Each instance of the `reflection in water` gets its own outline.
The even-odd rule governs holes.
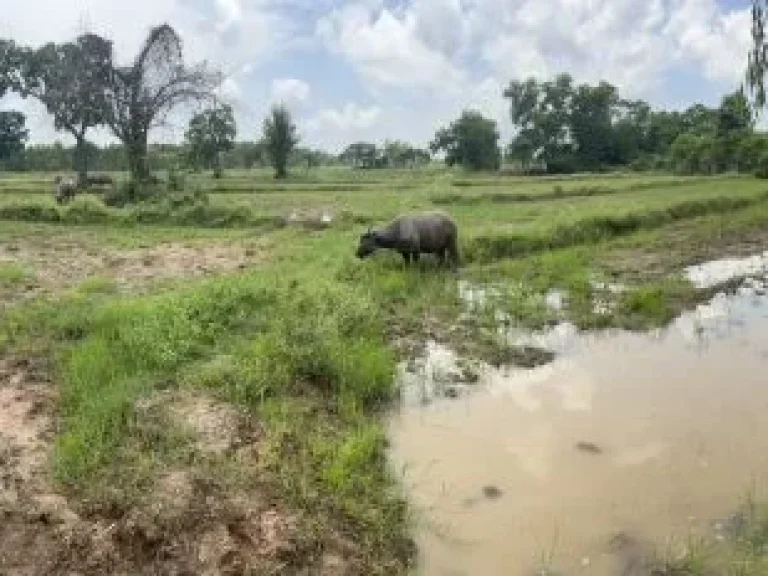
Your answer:
[[[751,484],[768,481],[768,390],[764,375],[768,366],[768,300],[751,289],[731,297],[721,295],[676,320],[669,328],[648,335],[614,332],[607,335],[579,334],[568,324],[527,339],[548,346],[560,354],[552,364],[529,370],[480,368],[480,383],[455,399],[408,403],[391,419],[392,461],[402,472],[413,502],[423,521],[418,536],[422,574],[529,574],[545,566],[566,574],[641,574],[639,558],[655,549],[663,554],[672,535],[684,542],[691,530],[705,530],[717,519],[729,516]],[[421,366],[440,365],[449,373],[455,373],[456,356],[433,344]],[[424,382],[425,368],[403,384]],[[483,488],[496,487],[495,498],[487,498]]]

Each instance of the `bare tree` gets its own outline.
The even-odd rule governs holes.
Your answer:
[[[170,111],[181,104],[200,102],[211,98],[220,78],[218,74],[208,70],[204,63],[190,67],[184,66],[181,39],[174,29],[167,23],[152,28],[140,51],[131,66],[114,68],[108,100],[110,104],[109,125],[114,133],[123,143],[127,151],[129,168],[132,178],[137,181],[148,181],[150,174],[147,158],[149,130],[165,122]]]

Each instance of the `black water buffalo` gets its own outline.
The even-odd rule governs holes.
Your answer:
[[[358,258],[363,259],[371,255],[378,249],[389,249],[399,252],[407,263],[418,261],[421,253],[435,254],[442,265],[446,258],[450,259],[455,270],[459,264],[458,241],[458,231],[455,222],[447,215],[441,212],[431,211],[399,216],[381,230],[370,229],[360,237],[359,245],[356,253]]]
[[[58,204],[64,203],[74,198],[77,190],[77,183],[71,178],[62,179],[60,176],[56,176],[55,181],[56,188],[55,193],[55,198]]]

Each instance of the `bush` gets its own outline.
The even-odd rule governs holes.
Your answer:
[[[120,219],[118,215],[111,212],[99,199],[92,197],[77,197],[61,215],[61,220],[67,223],[78,224],[100,224]]]
[[[134,180],[129,180],[120,183],[114,186],[104,194],[103,200],[105,205],[113,207],[122,207],[130,203],[134,203],[158,198],[162,196],[162,191],[158,182],[154,181],[143,183],[138,182]]]
[[[759,157],[755,171],[755,177],[762,179],[768,179],[768,152],[765,152]]]
[[[179,192],[184,190],[186,185],[186,178],[184,172],[172,165],[168,170],[167,188],[169,192]]]
[[[61,215],[57,207],[48,204],[34,203],[13,203],[4,206],[0,206],[0,219],[25,221],[32,222],[59,222],[61,219]]]

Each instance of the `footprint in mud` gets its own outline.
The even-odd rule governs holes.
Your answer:
[[[488,499],[494,500],[500,498],[503,494],[500,488],[496,486],[490,485],[486,485],[488,486],[484,486],[482,491],[484,496]]]
[[[603,453],[603,449],[595,443],[590,442],[580,441],[575,444],[576,449],[582,452],[594,455],[598,455]]]
[[[503,496],[503,491],[498,487],[494,485],[486,485],[481,489],[482,495],[474,496],[464,499],[463,506],[468,508],[473,506],[484,500],[497,500]]]

